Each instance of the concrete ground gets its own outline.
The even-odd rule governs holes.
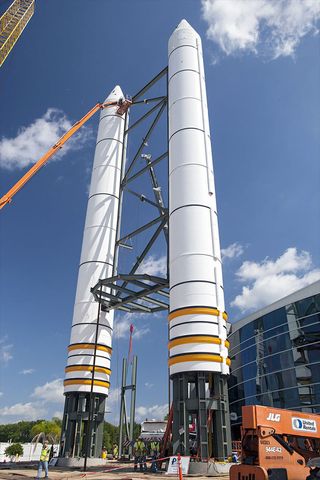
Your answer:
[[[124,466],[125,468],[108,472],[105,470],[121,465],[113,465],[115,464],[100,468],[91,468],[85,473],[78,470],[69,470],[56,467],[51,467],[49,470],[49,479],[52,480],[155,480],[160,477],[164,480],[167,478],[169,480],[178,480],[176,476],[166,475],[164,471],[160,473],[153,474],[149,471],[145,473],[137,472],[133,472],[131,466]],[[21,468],[16,467],[5,469],[1,464],[0,471],[0,480],[20,480],[35,479],[37,471],[37,467],[31,467],[21,466]],[[224,477],[211,477],[212,479],[219,480],[226,480],[230,477],[222,476]],[[197,476],[197,479],[202,480],[206,480],[209,478]],[[44,477],[44,471],[41,476]]]

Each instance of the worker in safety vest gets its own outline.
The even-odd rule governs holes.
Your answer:
[[[42,450],[40,455],[40,459],[38,469],[36,480],[41,478],[42,470],[44,467],[45,473],[45,478],[48,479],[48,463],[50,455],[51,447],[49,447],[49,445],[47,441],[45,441],[43,445]]]
[[[159,457],[160,446],[158,441],[152,441],[150,445],[150,452],[152,457],[151,470],[154,474],[155,473],[158,471],[158,466],[156,461]]]
[[[140,467],[140,471],[144,471],[147,469],[146,464],[146,448],[144,443],[140,437],[139,436],[134,444],[133,448],[134,460],[134,471],[138,470],[137,469],[138,463]]]
[[[107,457],[107,450],[104,446],[102,449],[101,457],[102,459],[106,459]]]
[[[115,442],[113,445],[113,459],[118,459],[118,452],[119,454],[118,446]]]

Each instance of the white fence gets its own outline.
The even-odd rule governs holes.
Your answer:
[[[0,442],[0,462],[7,462],[14,461],[18,462],[25,461],[39,461],[42,448],[42,444],[40,443],[34,444],[36,443],[27,443],[21,444],[23,448],[23,455],[18,458],[7,457],[4,453],[6,448],[12,444],[5,442]],[[54,456],[56,456],[58,452],[58,445],[53,445]]]

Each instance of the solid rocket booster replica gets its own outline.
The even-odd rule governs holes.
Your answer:
[[[96,438],[92,446],[91,456],[99,456],[101,449],[105,398],[108,394],[112,347],[113,311],[107,312],[100,310],[90,291],[90,287],[96,284],[99,279],[112,276],[114,267],[114,257],[118,219],[119,201],[124,133],[124,115],[116,114],[118,106],[101,110],[91,181],[83,239],[70,343],[68,350],[68,359],[64,384],[64,392],[66,396],[63,429],[66,437],[59,456],[82,456],[84,445],[77,441],[77,435],[81,436],[81,429],[88,428],[89,397],[92,384],[92,374],[94,362],[93,392],[97,400],[95,406],[96,422],[101,421],[100,434],[96,424],[94,430]],[[117,85],[105,101],[117,101],[124,97],[121,89]]]
[[[190,419],[188,415],[196,417],[198,435],[202,458],[214,457],[225,458],[230,442],[230,433],[223,415],[228,415],[227,406],[226,376],[229,372],[228,346],[221,261],[211,145],[201,40],[199,36],[186,20],[182,20],[169,39],[168,99],[169,117],[169,265],[170,284],[169,343],[169,362],[170,374],[173,384],[174,423],[173,432],[174,452],[181,451],[189,444],[188,434]],[[221,440],[221,448],[213,453],[206,431],[208,402],[212,396],[220,399],[215,405],[213,436],[217,435],[214,431],[220,428],[226,430],[225,441]],[[203,413],[198,404],[191,407],[193,397],[202,403]],[[212,443],[220,441],[216,437]]]

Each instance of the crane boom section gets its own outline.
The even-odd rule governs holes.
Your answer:
[[[2,209],[6,204],[10,203],[14,195],[37,173],[57,151],[59,151],[63,146],[85,123],[100,109],[109,107],[117,105],[117,102],[108,102],[106,103],[98,103],[67,131],[35,164],[25,173],[22,177],[0,200],[0,209]]]
[[[2,65],[19,38],[34,13],[34,0],[14,0],[13,2],[0,19],[0,67]]]

